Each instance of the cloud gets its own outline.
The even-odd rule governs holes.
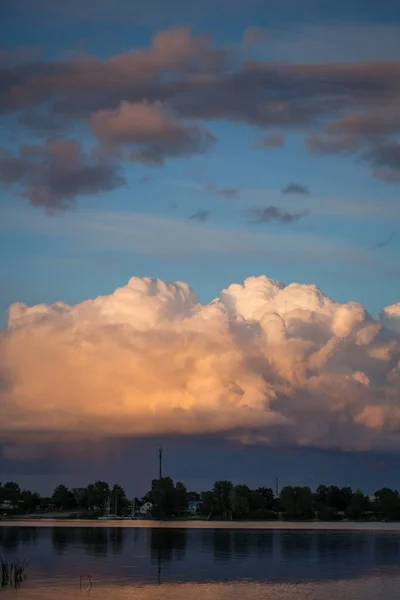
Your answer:
[[[237,188],[222,188],[218,187],[215,183],[209,182],[206,186],[206,190],[221,196],[229,200],[238,200],[240,197],[240,190]]]
[[[359,303],[351,302],[342,304],[332,301],[313,285],[292,284],[286,285],[262,276],[248,278],[243,285],[232,284],[208,305],[199,304],[192,290],[183,282],[169,284],[160,280],[132,278],[127,285],[112,293],[71,306],[61,303],[28,307],[20,302],[10,306],[8,329],[1,333],[0,344],[2,377],[7,384],[1,389],[2,417],[0,426],[2,441],[15,454],[28,444],[39,447],[47,441],[72,442],[80,439],[169,434],[196,434],[215,433],[252,443],[364,450],[368,448],[400,448],[400,303],[383,309],[380,320],[374,320]]]
[[[171,157],[189,156],[193,154],[205,152],[215,138],[203,124],[185,123],[181,122],[166,110],[160,102],[140,102],[134,103],[122,102],[118,109],[100,111],[93,114],[90,119],[91,128],[94,134],[107,144],[113,145],[132,146],[137,147],[130,154],[130,160],[158,164],[162,164],[166,158]]]
[[[240,43],[218,46],[208,35],[194,35],[189,27],[176,27],[160,31],[152,38],[149,45],[104,58],[85,54],[63,60],[20,62],[5,61],[0,70],[2,85],[0,93],[0,109],[5,114],[16,112],[20,123],[37,130],[56,132],[58,127],[90,125],[94,134],[108,147],[112,146],[119,158],[159,165],[168,157],[183,157],[204,152],[211,146],[214,138],[206,126],[214,119],[252,125],[264,130],[273,128],[274,132],[266,135],[257,145],[264,147],[278,147],[282,130],[305,135],[307,146],[312,154],[350,153],[363,157],[368,156],[375,176],[387,182],[399,182],[398,169],[389,166],[375,167],[376,157],[385,148],[398,143],[394,137],[400,132],[400,61],[321,62],[300,64],[296,62],[261,60],[258,51],[251,55],[252,40],[257,42],[259,31],[251,28]],[[127,146],[134,147],[127,155]]]
[[[310,153],[318,155],[331,154],[344,154],[358,151],[359,146],[359,142],[356,136],[343,134],[332,137],[326,136],[321,136],[316,134],[312,134],[306,138],[306,145]]]
[[[75,139],[61,138],[49,138],[43,144],[27,145],[21,145],[17,154],[13,154],[5,149],[0,149],[0,180],[7,186],[18,191],[20,195],[28,199],[33,206],[40,206],[49,209],[61,209],[70,207],[74,199],[80,195],[88,195],[113,190],[125,183],[114,164],[85,154],[81,145]]]
[[[194,221],[204,222],[209,219],[211,212],[210,210],[199,210],[199,211],[193,214],[189,217],[189,220],[196,220]]]
[[[275,206],[271,205],[264,208],[255,208],[248,211],[251,218],[248,223],[254,224],[258,224],[267,223],[272,221],[276,221],[285,224],[296,222],[306,215],[307,211],[300,212],[296,213],[290,213],[282,210]]]
[[[353,242],[338,241],[325,235],[308,232],[290,231],[257,231],[240,228],[219,227],[205,223],[201,224],[194,221],[168,218],[131,211],[89,210],[69,211],[62,214],[54,214],[50,222],[43,214],[29,209],[22,211],[14,206],[6,205],[2,211],[0,229],[18,233],[25,232],[45,237],[50,243],[51,238],[68,240],[82,251],[109,252],[132,252],[140,256],[156,257],[163,260],[173,257],[207,256],[216,258],[225,256],[234,257],[269,257],[278,263],[289,260],[293,263],[311,259],[315,261],[332,261],[343,260],[369,270],[372,266],[384,269],[386,263],[379,260],[376,253],[372,253],[362,246],[358,246]]]
[[[282,147],[284,144],[284,140],[283,136],[275,132],[268,132],[258,139],[255,145],[255,148],[273,148]]]
[[[366,159],[371,161],[374,167],[374,176],[385,181],[392,182],[400,182],[400,143],[396,140],[391,140],[386,143],[380,144],[368,152],[365,156]]]
[[[307,195],[311,194],[307,186],[298,183],[292,182],[291,182],[282,190],[282,194],[292,194]]]

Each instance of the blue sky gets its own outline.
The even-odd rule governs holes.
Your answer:
[[[207,153],[168,159],[161,168],[126,162],[119,166],[127,184],[115,190],[75,197],[73,209],[51,216],[42,207],[30,208],[17,186],[1,188],[1,204],[4,215],[0,245],[2,257],[0,272],[2,323],[8,306],[12,301],[49,302],[60,299],[72,302],[111,291],[133,275],[146,275],[171,280],[187,280],[204,302],[210,300],[227,284],[261,272],[286,282],[294,281],[315,283],[336,300],[359,300],[374,314],[400,297],[400,287],[396,264],[400,241],[396,234],[399,225],[398,184],[374,179],[366,162],[354,155],[313,156],[305,149],[304,138],[314,127],[270,128],[281,132],[285,140],[283,147],[255,149],[254,144],[266,130],[261,127],[224,119],[207,121],[208,128],[217,139]],[[302,64],[396,59],[400,53],[398,3],[335,3],[305,2],[235,3],[220,2],[195,8],[176,1],[176,12],[167,10],[159,3],[113,2],[112,19],[108,2],[101,2],[95,12],[91,2],[62,4],[38,0],[21,10],[11,3],[5,5],[1,40],[5,51],[24,49],[24,61],[48,60],[88,53],[104,58],[138,47],[148,47],[151,36],[168,26],[190,24],[194,33],[209,33],[215,45],[238,43],[247,27],[256,25],[265,29],[266,43],[255,51],[262,60]],[[72,231],[74,218],[89,227],[92,219],[102,218],[102,211],[154,217],[180,223],[181,229],[203,231],[206,240],[209,231],[234,236],[236,231],[250,237],[254,232],[259,242],[253,250],[238,248],[234,255],[220,251],[210,260],[210,253],[200,246],[170,255],[163,248],[172,242],[159,226],[149,224],[149,239],[155,235],[162,249],[152,251],[138,247],[102,248],[101,236],[88,247],[77,249]],[[20,124],[15,128],[16,113],[6,112],[0,121],[4,146],[14,149],[23,141],[35,142],[49,135],[46,131],[39,135]],[[246,210],[270,205],[289,212],[308,212],[300,221],[286,224],[271,222],[249,226]],[[307,186],[311,196],[280,194],[291,181]],[[210,183],[219,188],[237,188],[240,197],[235,200],[208,191]],[[63,219],[72,225],[63,237],[53,235],[53,224]],[[91,141],[82,123],[74,123],[74,135],[88,145]],[[204,224],[186,220],[200,211],[209,211]],[[321,239],[330,247],[330,256],[319,256],[318,246]],[[268,239],[281,235],[281,242],[274,251]],[[375,247],[391,237],[386,247]],[[314,245],[315,253],[302,249]],[[32,229],[26,222],[32,217]]]
[[[283,282],[314,283],[335,301],[360,301],[375,317],[386,306],[400,301],[400,109],[400,2],[289,0],[206,0],[202,3],[113,0],[62,1],[56,0],[6,1],[0,9],[0,65],[5,79],[0,95],[0,327],[6,327],[8,306],[15,302],[34,304],[62,301],[71,304],[111,292],[134,276],[187,282],[205,304],[231,284],[261,273]],[[172,27],[159,48],[155,41]],[[159,125],[152,127],[148,111]],[[126,122],[121,108],[126,101]],[[264,135],[273,141],[261,144]]]

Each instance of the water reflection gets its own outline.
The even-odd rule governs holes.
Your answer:
[[[93,527],[83,528],[63,528],[51,527],[53,549],[57,554],[61,555],[65,553],[68,546],[74,546],[78,545],[84,548],[85,552],[90,555],[92,554],[96,556],[119,555],[123,551],[125,530],[121,528],[97,528]]]
[[[33,544],[37,541],[38,529],[34,527],[0,527],[0,548],[9,549],[18,548],[19,544],[28,545]]]
[[[166,583],[188,581],[230,581],[249,580],[264,582],[300,582],[356,579],[381,569],[400,574],[400,533],[288,530],[255,530],[150,528],[146,529],[101,527],[0,527],[0,554],[23,557],[29,561],[31,578],[50,578],[77,581],[82,573],[89,574],[97,581],[133,581]]]

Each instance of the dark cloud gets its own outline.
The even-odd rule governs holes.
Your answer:
[[[380,160],[373,156],[383,152],[391,135],[400,131],[400,61],[345,63],[288,64],[248,59],[249,46],[245,39],[255,37],[251,31],[240,45],[217,47],[207,35],[193,35],[188,27],[177,27],[161,31],[153,37],[149,45],[105,58],[86,55],[48,62],[38,60],[24,63],[4,61],[0,69],[0,111],[19,111],[21,120],[28,126],[51,130],[73,119],[89,119],[93,133],[107,145],[121,146],[134,145],[129,159],[154,165],[161,164],[167,157],[180,157],[205,152],[215,140],[203,122],[220,119],[275,129],[258,142],[260,147],[277,147],[283,143],[279,129],[313,132],[307,139],[307,146],[312,153],[349,152],[364,155],[368,152],[373,168]],[[399,181],[398,169],[385,165],[376,170],[375,175],[386,181]],[[151,117],[160,126],[153,129],[149,119],[144,117],[148,129],[140,128],[139,109],[143,111],[143,106],[160,113]],[[221,194],[231,198],[238,194],[235,190],[221,190]]]
[[[376,248],[383,248],[390,244],[391,241],[396,237],[396,233],[395,232],[391,232],[389,236],[384,240],[380,242],[376,243]]]
[[[205,152],[210,144],[215,141],[215,137],[211,134],[205,125],[180,121],[164,107],[162,103],[158,101],[153,103],[143,101],[134,103],[122,102],[117,109],[98,111],[91,116],[90,121],[93,133],[107,144],[135,148],[130,155],[130,160],[154,164],[162,164],[167,157],[189,156],[193,154]]]
[[[260,224],[275,221],[283,224],[287,224],[295,222],[299,220],[307,214],[307,211],[296,213],[290,213],[282,210],[275,206],[271,205],[264,208],[255,208],[248,211],[249,216],[251,217],[248,222],[251,224]]]
[[[193,214],[189,217],[188,216],[189,220],[195,220],[200,222],[204,222],[210,218],[211,212],[210,210],[199,210],[199,211]]]
[[[19,116],[18,121],[19,125],[27,128],[36,135],[47,135],[51,134],[55,135],[72,129],[73,121],[65,118],[61,118],[53,113],[34,108],[22,112]]]
[[[70,207],[74,199],[80,195],[88,195],[112,190],[124,184],[124,179],[119,175],[115,165],[95,157],[86,156],[81,146],[76,140],[63,138],[48,139],[43,145],[21,145],[17,154],[13,155],[7,150],[0,151],[0,180],[7,186],[17,189],[21,196],[25,197],[35,206],[40,206],[50,209],[61,209]]]
[[[395,140],[391,140],[386,143],[377,145],[365,154],[365,158],[371,162],[374,168],[374,176],[380,179],[390,182],[400,182],[400,143]]]
[[[302,184],[291,182],[282,190],[282,194],[290,194],[309,195],[310,193],[308,187]]]
[[[240,190],[237,188],[220,188],[212,182],[208,182],[206,186],[206,190],[216,194],[224,197],[230,200],[238,200],[240,197]]]

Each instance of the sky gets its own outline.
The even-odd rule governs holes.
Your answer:
[[[201,3],[124,0],[4,0],[0,11],[0,478],[49,491],[61,480],[79,486],[92,478],[118,478],[131,494],[145,492],[157,470],[157,445],[162,441],[170,475],[204,490],[217,478],[273,486],[276,476],[287,483],[314,485],[324,482],[370,488],[397,484],[400,422],[400,108],[400,1],[205,0]]]

